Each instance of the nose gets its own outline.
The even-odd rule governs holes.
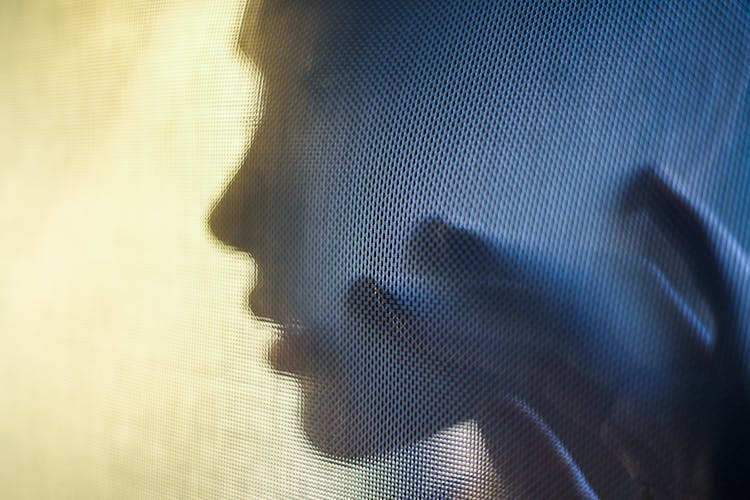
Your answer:
[[[267,155],[267,142],[263,140],[268,131],[261,125],[238,171],[226,187],[222,195],[215,204],[208,218],[208,225],[211,232],[218,240],[238,250],[253,254],[257,258],[262,251],[265,236],[263,228],[267,227],[271,186],[271,170]]]
[[[255,218],[260,216],[262,203],[259,199],[250,158],[252,152],[249,151],[242,165],[234,177],[227,185],[223,193],[212,209],[208,219],[209,230],[220,241],[239,250],[252,252],[258,240],[257,228],[252,223]]]
[[[216,203],[207,219],[210,232],[219,240],[237,250],[250,254],[257,266],[259,273],[250,298],[250,309],[257,316],[279,321],[289,316],[287,302],[292,300],[290,291],[295,289],[293,281],[299,265],[298,245],[299,223],[295,200],[299,199],[290,170],[283,153],[284,135],[278,125],[270,126],[266,121],[257,131],[251,145],[241,166]]]

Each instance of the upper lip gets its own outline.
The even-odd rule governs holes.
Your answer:
[[[253,315],[260,319],[282,325],[292,323],[291,316],[286,313],[285,309],[278,301],[270,300],[269,295],[266,291],[262,290],[261,283],[258,283],[249,294],[248,301],[248,305],[250,310]]]

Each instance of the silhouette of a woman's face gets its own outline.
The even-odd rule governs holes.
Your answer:
[[[503,358],[494,355],[496,336],[470,324],[494,322],[476,310],[484,304],[468,293],[442,296],[442,289],[466,290],[443,281],[467,272],[460,259],[472,258],[467,245],[482,254],[482,245],[455,236],[442,221],[451,220],[510,236],[540,234],[553,244],[575,238],[596,210],[564,210],[602,190],[584,190],[582,168],[593,168],[562,152],[586,149],[589,137],[567,133],[600,126],[585,106],[591,98],[572,76],[588,70],[588,64],[561,56],[593,42],[588,39],[554,42],[563,33],[590,22],[584,17],[569,17],[570,25],[558,26],[559,11],[542,7],[521,14],[500,6],[477,7],[474,2],[321,2],[265,1],[254,28],[246,25],[241,49],[257,66],[264,78],[262,119],[244,163],[212,213],[211,230],[224,242],[249,253],[258,265],[258,279],[250,299],[252,313],[280,325],[280,335],[269,356],[273,367],[298,376],[303,390],[303,420],[306,433],[317,446],[336,455],[362,455],[410,442],[473,414],[478,395],[498,392],[498,370],[505,377],[503,390],[529,375],[524,353],[505,348]],[[422,272],[422,260],[443,262],[442,276]],[[491,258],[485,269],[469,269],[466,280],[494,271]],[[515,302],[504,299],[507,311],[529,298],[516,293]],[[535,17],[532,24],[517,23],[521,15]],[[610,63],[606,71],[626,71]],[[607,149],[606,139],[593,156]],[[610,58],[604,51],[591,57]],[[454,250],[455,263],[446,259]],[[606,41],[608,32],[595,35]]]
[[[340,8],[333,2],[265,2],[258,19],[258,34],[246,26],[241,49],[257,65],[263,77],[262,119],[242,167],[211,214],[211,230],[224,242],[250,254],[258,267],[258,279],[249,299],[252,312],[279,325],[279,336],[269,354],[272,367],[298,377],[303,391],[303,423],[307,435],[322,451],[345,456],[371,454],[418,439],[467,415],[464,375],[453,374],[399,332],[400,316],[390,295],[379,283],[406,284],[402,248],[410,231],[433,201],[432,182],[446,183],[427,173],[452,160],[443,154],[450,137],[444,127],[451,126],[434,96],[434,78],[417,88],[410,80],[414,64],[435,64],[422,54],[412,54],[408,47],[413,34],[403,30],[397,21],[399,6],[391,6],[393,16],[373,16],[374,6]]]
[[[513,393],[552,420],[600,492],[620,495],[633,448],[600,444],[622,394],[633,394],[645,415],[660,401],[675,401],[702,348],[672,334],[686,329],[650,265],[633,268],[575,253],[570,265],[540,257],[593,242],[606,250],[617,246],[613,207],[628,175],[655,158],[697,168],[703,143],[685,123],[702,124],[717,102],[715,89],[732,89],[731,56],[706,62],[691,14],[681,17],[686,26],[634,39],[632,26],[661,26],[675,14],[669,9],[629,13],[562,5],[510,7],[479,2],[264,1],[254,27],[246,20],[241,47],[263,74],[263,117],[243,164],[211,215],[211,229],[220,240],[253,256],[259,275],[249,301],[253,313],[280,326],[278,338],[268,354],[271,366],[300,380],[306,436],[321,450],[340,456],[364,456],[412,442],[458,420],[480,416],[487,399]],[[512,403],[504,411],[532,424],[535,418]],[[531,235],[535,252],[523,251],[515,244]],[[672,73],[690,74],[691,88],[673,80]],[[666,99],[676,100],[673,106],[653,105]],[[668,192],[669,185],[645,176]],[[711,11],[694,18],[715,19]]]
[[[515,329],[519,346],[497,345],[496,318],[485,313],[497,291],[481,290],[482,274],[495,275],[498,267],[490,248],[446,224],[445,220],[469,221],[508,234],[528,232],[524,224],[561,186],[526,185],[529,168],[556,169],[557,163],[539,166],[544,155],[559,155],[558,146],[539,138],[538,118],[584,121],[577,106],[550,104],[548,93],[575,93],[556,80],[557,71],[576,72],[550,50],[518,63],[534,41],[533,29],[506,38],[484,35],[502,22],[515,26],[511,12],[506,20],[493,8],[462,7],[451,3],[367,2],[291,2],[265,2],[257,21],[258,31],[246,30],[242,50],[258,67],[264,79],[262,119],[244,163],[211,215],[211,229],[224,242],[251,254],[258,266],[258,280],[249,300],[253,313],[279,325],[280,334],[269,355],[273,368],[297,376],[303,390],[303,423],[307,436],[321,449],[338,456],[361,456],[408,443],[475,414],[479,400],[509,390],[523,392],[535,365],[555,374],[555,367],[532,353],[522,330]],[[543,319],[526,318],[530,291],[504,291],[502,301],[517,324],[546,331]],[[534,75],[521,95],[508,86],[533,69]],[[540,24],[554,23],[555,13],[540,9]],[[545,223],[556,229],[565,225],[565,218],[548,217]],[[558,175],[561,185],[571,181]]]

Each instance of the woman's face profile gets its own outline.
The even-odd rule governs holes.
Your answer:
[[[249,301],[254,314],[280,325],[279,339],[268,353],[273,368],[297,376],[303,391],[302,414],[306,434],[316,446],[334,455],[353,456],[372,454],[419,439],[445,426],[473,416],[480,396],[511,388],[529,374],[526,353],[505,347],[503,360],[487,354],[500,348],[484,326],[495,326],[471,295],[442,296],[440,290],[450,288],[444,278],[424,273],[420,261],[443,262],[447,276],[463,272],[460,259],[473,244],[480,255],[487,250],[471,239],[449,234],[445,220],[469,221],[504,235],[529,231],[521,221],[539,220],[538,209],[556,212],[545,199],[571,180],[557,175],[558,185],[528,185],[528,168],[557,168],[555,163],[539,166],[542,156],[559,154],[558,145],[544,141],[537,115],[564,121],[580,120],[580,106],[549,106],[545,92],[576,93],[556,81],[559,71],[576,72],[551,51],[519,63],[534,38],[520,33],[508,38],[483,35],[503,21],[495,7],[455,6],[443,1],[428,8],[419,2],[353,6],[354,2],[264,2],[255,29],[244,32],[242,50],[263,75],[263,116],[243,164],[213,211],[210,224],[215,235],[228,244],[252,255],[259,275]],[[537,76],[527,81],[527,98],[508,86],[533,68]],[[557,230],[567,222],[553,216],[546,223]],[[556,13],[543,11],[542,23],[553,23]],[[455,265],[447,256],[456,251]],[[519,304],[507,300],[506,309]]]
[[[607,116],[591,118],[591,95],[579,80],[591,64],[568,57],[603,43],[612,34],[591,29],[593,39],[560,40],[561,33],[593,22],[584,16],[538,7],[533,24],[517,24],[517,11],[479,2],[383,3],[264,1],[254,27],[247,23],[240,47],[263,76],[263,116],[243,164],[210,217],[212,230],[221,240],[253,256],[259,275],[249,301],[254,314],[280,325],[279,339],[270,350],[270,362],[277,370],[297,376],[303,389],[303,425],[314,444],[336,455],[363,455],[418,439],[446,425],[472,416],[477,394],[498,392],[498,370],[512,388],[513,378],[528,376],[524,354],[504,348],[504,358],[486,355],[498,349],[493,336],[473,324],[482,321],[475,299],[438,296],[447,286],[443,278],[415,272],[415,260],[440,261],[461,238],[449,238],[441,221],[457,221],[505,236],[541,234],[551,247],[585,236],[574,224],[596,223],[596,199],[608,184],[584,171],[597,168],[596,156],[609,148],[606,136],[583,164],[571,153],[589,148],[590,136],[583,129],[599,130]],[[628,67],[610,63],[597,78],[615,78]],[[446,276],[463,272],[459,258],[444,265]],[[412,255],[414,234],[422,234],[419,256]],[[627,169],[627,157],[609,167],[614,171]],[[612,53],[586,51],[593,58],[611,59]],[[570,25],[561,27],[556,19],[566,15]],[[596,189],[584,189],[582,182],[598,182]],[[583,205],[583,210],[562,210]]]
[[[250,254],[256,262],[259,277],[249,299],[254,315],[279,325],[279,337],[268,353],[273,368],[297,377],[303,390],[303,423],[307,436],[321,449],[335,455],[362,456],[419,439],[467,415],[464,374],[452,375],[398,332],[400,316],[382,283],[406,284],[402,249],[410,231],[428,209],[421,206],[431,195],[429,171],[439,172],[445,131],[429,129],[441,125],[439,118],[430,124],[412,115],[420,91],[405,80],[403,66],[413,56],[397,37],[411,37],[387,16],[371,16],[372,7],[355,9],[324,2],[264,2],[254,32],[243,34],[242,53],[256,64],[263,77],[263,116],[241,168],[212,212],[211,229],[224,242]],[[424,102],[424,106],[439,109],[436,103]]]
[[[632,38],[633,26],[672,19],[669,9],[630,13],[565,6],[510,7],[478,2],[340,2],[265,1],[256,19],[246,20],[241,47],[263,76],[263,115],[244,162],[211,214],[210,227],[219,240],[253,256],[259,273],[249,303],[253,314],[278,325],[278,338],[268,353],[272,368],[296,377],[302,389],[302,424],[313,445],[337,457],[371,455],[412,442],[463,419],[476,418],[485,400],[508,392],[554,420],[599,492],[625,492],[631,450],[611,449],[601,434],[622,394],[629,394],[649,412],[657,400],[670,402],[693,359],[693,348],[683,349],[672,334],[684,328],[650,275],[609,269],[581,254],[573,257],[577,267],[540,264],[530,254],[488,241],[531,243],[541,254],[560,253],[595,241],[606,251],[618,246],[612,206],[627,177],[653,158],[684,161],[685,170],[699,164],[701,143],[684,124],[703,123],[706,108],[716,104],[704,89],[730,84],[712,79],[725,73],[704,70],[699,43],[688,25],[677,44],[668,30],[644,41]],[[678,70],[691,76],[694,86],[687,91],[669,76]],[[653,106],[653,102],[681,97],[675,106]]]

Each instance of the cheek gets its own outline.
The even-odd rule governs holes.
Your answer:
[[[314,290],[305,299],[308,311],[325,323],[325,316],[345,298],[348,287],[354,280],[364,277],[371,277],[389,282],[403,274],[404,246],[411,229],[419,219],[412,179],[403,172],[398,159],[389,148],[388,142],[360,141],[359,137],[369,133],[370,128],[346,128],[347,120],[340,125],[326,130],[327,142],[321,146],[303,148],[310,153],[300,160],[306,166],[298,170],[304,172],[304,203],[301,245],[303,253],[299,287]]]

